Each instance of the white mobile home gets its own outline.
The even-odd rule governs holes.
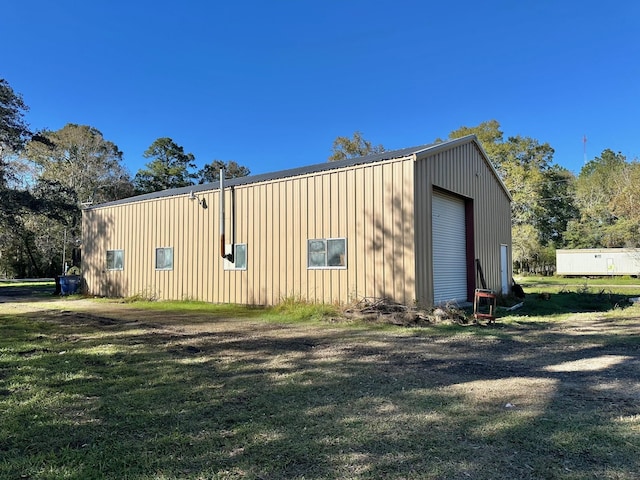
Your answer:
[[[383,297],[406,304],[431,305],[448,301],[461,302],[471,300],[478,282],[476,264],[481,264],[488,288],[505,293],[509,291],[511,282],[511,197],[474,135],[455,140],[376,154],[364,157],[224,181],[223,191],[218,183],[168,190],[94,206],[83,211],[83,274],[87,293],[105,296],[129,296],[142,293],[161,299],[196,299],[215,303],[274,304],[289,296],[315,302],[345,302],[364,297]]]
[[[611,248],[607,249],[568,249],[556,251],[556,275],[596,276],[617,275],[631,275],[635,276],[640,275],[640,249]]]

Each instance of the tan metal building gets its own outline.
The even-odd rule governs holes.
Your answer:
[[[153,193],[91,207],[83,211],[83,274],[87,293],[103,296],[130,296],[139,294],[160,299],[197,299],[209,302],[270,305],[290,296],[311,301],[345,303],[364,297],[385,297],[406,304],[430,305],[471,300],[478,282],[477,261],[481,264],[488,288],[507,294],[511,281],[511,198],[474,135],[446,142],[371,155],[364,157],[224,181],[224,247],[220,247],[220,184],[208,184]],[[223,259],[221,250],[233,256]]]

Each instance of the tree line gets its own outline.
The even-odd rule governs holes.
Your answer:
[[[512,196],[512,255],[516,272],[552,273],[555,266],[555,251],[559,248],[640,248],[640,163],[637,159],[629,160],[623,155],[608,148],[584,165],[577,176],[554,162],[554,149],[547,143],[542,143],[534,138],[518,135],[505,138],[498,121],[490,120],[471,127],[463,126],[449,133],[448,140],[474,134],[478,138],[489,159]],[[334,153],[328,160],[336,161],[372,153],[384,152],[385,148],[365,140],[360,132],[355,132],[353,137],[338,137],[333,144]],[[443,141],[438,138],[435,143]]]
[[[640,248],[640,164],[637,159],[630,160],[608,148],[584,165],[577,175],[554,163],[552,147],[535,139],[518,135],[505,138],[498,122],[491,120],[474,127],[463,127],[452,132],[448,138],[456,138],[469,134],[475,134],[512,196],[512,250],[515,270],[523,272],[551,273],[555,265],[555,250],[559,248]]]
[[[69,123],[59,130],[31,131],[24,118],[28,108],[20,94],[16,93],[6,80],[0,78],[0,277],[50,277],[62,273],[66,268],[79,263],[78,253],[81,242],[82,207],[160,190],[218,181],[221,168],[225,167],[225,178],[232,178],[249,175],[250,170],[234,161],[213,160],[197,172],[194,154],[185,152],[183,147],[166,137],[156,139],[143,155],[149,162],[132,177],[123,164],[123,154],[114,143],[104,138],[101,132],[94,127]]]
[[[86,206],[166,189],[219,181],[220,168],[225,167],[227,179],[250,175],[249,169],[233,161],[213,160],[197,171],[194,156],[168,137],[157,138],[142,155],[149,161],[132,178],[123,164],[123,153],[96,128],[71,123],[56,131],[31,131],[23,118],[29,107],[4,79],[0,79],[0,276],[19,277],[55,276],[77,261],[75,254],[81,241],[81,208]],[[512,195],[513,257],[515,271],[552,272],[555,261],[555,249],[560,248],[640,247],[640,163],[608,148],[585,164],[577,175],[555,163],[553,147],[534,138],[518,135],[505,138],[498,121],[490,120],[475,126],[464,126],[449,133],[448,140],[471,134],[476,135],[501,179]],[[351,137],[336,137],[328,161],[336,161],[385,151],[384,145],[374,145],[357,130]]]

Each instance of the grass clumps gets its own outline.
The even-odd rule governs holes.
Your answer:
[[[307,321],[341,311],[335,306],[304,302],[291,298],[272,308],[235,306],[239,316],[216,315],[225,306],[193,302],[124,303],[78,302],[74,309],[61,311],[57,300],[38,302],[38,309],[17,313],[0,310],[0,478],[57,479],[313,479],[452,479],[501,480],[537,478],[635,480],[640,469],[637,360],[640,323],[636,307],[596,315],[569,314],[562,323],[555,317],[505,317],[503,324],[491,329],[471,329],[448,323],[417,331],[389,325],[359,323],[359,328],[326,327]],[[526,302],[550,303],[531,294]],[[261,322],[265,314],[278,317],[277,321]],[[257,318],[245,318],[250,311],[261,312]],[[289,318],[304,321],[284,325]]]
[[[299,297],[294,296],[283,298],[281,302],[267,310],[267,317],[274,317],[280,320],[299,321],[308,320],[315,321],[330,320],[338,318],[342,316],[340,308],[334,305],[307,301]]]

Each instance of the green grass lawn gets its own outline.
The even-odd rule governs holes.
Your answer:
[[[629,308],[632,304],[629,299],[640,296],[640,279],[625,277],[603,278],[575,278],[553,277],[537,277],[531,276],[516,278],[516,280],[524,289],[527,296],[522,309],[518,310],[518,314],[531,316],[540,315],[562,318],[567,314],[585,312],[600,312]]]
[[[527,286],[543,285],[556,286],[562,286],[575,285],[580,286],[584,285],[601,286],[601,285],[623,287],[625,286],[640,287],[640,279],[635,277],[625,276],[588,277],[574,277],[552,276],[522,276],[516,277],[516,281],[521,284]]]
[[[0,311],[0,478],[17,479],[472,479],[637,479],[640,468],[640,308],[629,306],[588,311],[541,314],[549,303],[528,289],[524,310],[502,317],[494,327],[443,325],[423,328],[377,327],[303,320],[278,322],[277,312],[234,306],[218,307],[197,302],[123,303],[66,300],[47,307],[45,302]],[[586,304],[591,293],[576,293]]]

